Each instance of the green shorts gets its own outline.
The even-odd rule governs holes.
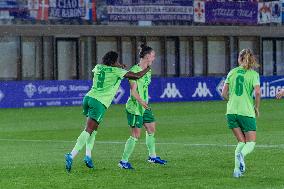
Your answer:
[[[132,114],[126,111],[127,115],[128,125],[131,127],[142,128],[143,124],[146,123],[150,123],[155,122],[155,119],[152,111],[148,109],[144,112],[143,116],[137,115]]]
[[[256,119],[254,117],[250,117],[234,114],[227,114],[227,119],[228,127],[231,129],[235,128],[240,127],[243,132],[254,131],[256,131]]]
[[[89,117],[94,120],[99,124],[101,122],[106,111],[106,108],[102,103],[95,99],[91,97],[87,96],[85,96],[83,100],[83,114],[88,117]]]

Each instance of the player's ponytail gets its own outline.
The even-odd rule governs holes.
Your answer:
[[[243,49],[239,54],[239,64],[245,68],[245,69],[249,69],[258,68],[259,66],[253,53],[252,50],[247,48],[248,49]]]
[[[140,45],[139,58],[143,58],[148,54],[149,54],[154,50],[152,48],[143,43]]]

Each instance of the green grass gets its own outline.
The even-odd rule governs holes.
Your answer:
[[[130,160],[136,171],[121,170],[117,166],[124,147],[124,142],[129,138],[129,131],[123,105],[114,105],[110,107],[99,130],[96,141],[93,156],[96,169],[92,170],[86,168],[82,160],[84,155],[83,151],[75,158],[71,174],[66,174],[63,155],[72,149],[78,136],[84,127],[85,118],[81,114],[81,107],[63,107],[16,109],[0,109],[0,136],[0,189],[33,188],[61,188],[90,188],[94,189],[101,188],[168,188],[173,189],[178,188],[209,188],[216,188],[275,189],[284,189],[284,118],[283,113],[284,101],[267,100],[262,102],[261,111],[261,116],[258,120],[257,145],[255,151],[246,157],[247,171],[244,177],[237,179],[232,178],[234,147],[236,141],[231,132],[226,126],[225,113],[225,102],[166,103],[151,104],[157,120],[157,129],[156,138],[158,154],[170,162],[165,166],[153,165],[146,162],[147,153],[144,133],[139,141]],[[194,144],[212,144],[210,145],[196,145]]]

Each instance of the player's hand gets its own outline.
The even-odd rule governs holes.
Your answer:
[[[282,89],[278,91],[276,95],[277,100],[278,99],[281,99],[282,96],[284,96],[284,90]]]
[[[128,67],[124,64],[121,64],[122,68],[125,69]]]
[[[140,104],[146,109],[150,109],[150,108],[146,102],[142,101]]]
[[[260,116],[259,109],[260,108],[255,108],[257,107],[254,108],[256,117],[259,117]]]

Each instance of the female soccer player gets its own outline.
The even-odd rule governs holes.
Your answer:
[[[256,61],[255,57],[250,49],[243,49],[239,54],[238,60],[239,66],[231,70],[228,74],[222,91],[222,95],[225,100],[228,100],[227,107],[227,119],[228,127],[232,129],[233,133],[238,141],[237,146],[235,150],[235,166],[233,176],[237,178],[243,175],[245,168],[245,164],[244,160],[245,156],[252,152],[255,146],[256,136],[256,121],[255,117],[259,116],[260,96],[260,87],[259,74],[252,69],[259,66]],[[255,101],[253,104],[253,90],[255,95]]]
[[[125,78],[136,80],[140,78],[150,70],[149,66],[137,73],[131,72],[124,69],[125,65],[118,63],[118,55],[116,52],[110,51],[103,56],[102,60],[102,64],[97,64],[92,71],[94,74],[93,81],[93,85],[89,92],[85,96],[83,100],[83,113],[87,118],[86,123],[86,127],[82,133],[78,136],[77,142],[75,146],[71,152],[65,155],[66,165],[66,169],[69,173],[71,170],[73,160],[80,150],[86,145],[86,155],[84,161],[87,167],[92,168],[94,167],[93,162],[91,158],[91,151],[93,147],[98,127],[102,120],[106,110],[110,105],[115,95],[120,84],[122,79]]]
[[[284,95],[284,89],[282,89],[278,91],[276,95],[277,100],[278,99],[281,99]]]
[[[151,81],[151,70],[140,79],[134,81],[130,79],[130,92],[131,94],[127,102],[126,107],[126,112],[129,125],[131,129],[131,135],[126,142],[122,158],[118,165],[120,168],[129,169],[133,169],[131,165],[128,160],[134,149],[136,143],[140,136],[142,126],[144,126],[146,130],[146,143],[149,153],[148,162],[162,164],[166,164],[165,160],[160,159],[160,157],[156,156],[155,145],[155,139],[154,135],[155,131],[155,119],[151,109],[148,104],[149,99],[148,92],[148,87]],[[136,73],[148,67],[152,64],[155,59],[155,54],[154,50],[150,47],[143,44],[142,45],[139,53],[140,61],[138,64],[133,66],[130,70]]]

